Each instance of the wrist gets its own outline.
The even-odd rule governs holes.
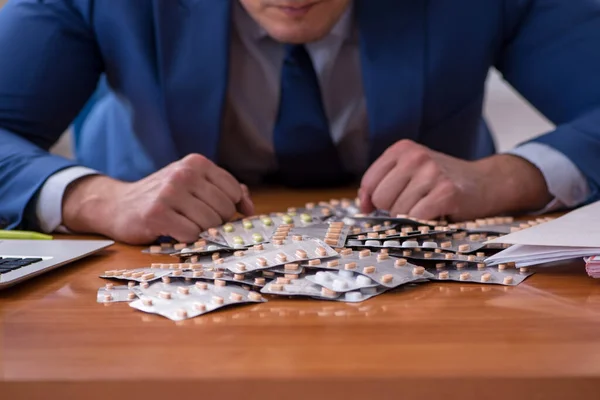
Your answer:
[[[477,161],[478,167],[482,169],[486,188],[486,201],[490,206],[489,215],[496,215],[508,213],[515,213],[532,211],[544,208],[553,198],[547,186],[546,181],[541,171],[534,165],[525,159],[515,155],[505,154],[499,154]]]
[[[110,231],[109,224],[111,220],[111,206],[116,187],[120,182],[108,177],[100,175],[93,175],[84,177],[75,181],[68,186],[63,197],[62,210],[62,225],[72,232],[83,233],[95,233],[108,235]]]

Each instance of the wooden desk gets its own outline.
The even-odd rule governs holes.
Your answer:
[[[229,309],[179,323],[133,310],[123,303],[108,305],[96,304],[96,290],[105,282],[97,276],[104,270],[136,267],[170,257],[142,255],[139,248],[117,245],[104,252],[0,294],[0,399],[50,399],[177,398],[174,394],[191,394],[198,398],[241,399],[343,398],[348,399],[394,398],[403,399],[569,399],[600,398],[600,283],[586,276],[581,261],[540,272],[516,287],[485,286],[477,284],[433,283],[379,297],[360,304],[278,299],[265,304]],[[287,205],[300,205],[309,200],[327,199],[352,193],[315,192],[282,194],[257,193],[258,212],[286,209]]]

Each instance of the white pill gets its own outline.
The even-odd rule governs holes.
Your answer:
[[[316,276],[315,274],[315,279],[320,283],[325,283],[331,281],[331,277],[325,272],[317,272]]]
[[[215,251],[219,249],[218,246],[214,245],[210,245],[207,247],[207,251]]]
[[[381,246],[381,242],[377,240],[369,240],[365,241],[365,246],[370,247],[377,247]]]
[[[363,294],[357,291],[353,291],[355,292],[349,292],[345,293],[345,300],[348,301],[354,302],[355,301],[361,301],[363,298]]]
[[[193,249],[189,248],[185,248],[180,251],[182,253],[189,253],[194,251]]]
[[[348,246],[362,246],[362,241],[354,239],[352,240],[348,240],[347,243]]]
[[[340,270],[339,269],[338,274],[340,277],[349,278],[353,278],[354,276],[354,274],[352,270]]]
[[[402,247],[405,248],[410,248],[419,247],[419,245],[417,241],[405,241],[402,243]]]
[[[234,244],[233,248],[238,249],[245,249],[246,247],[245,245],[241,244]]]
[[[383,246],[386,247],[401,247],[401,245],[399,241],[395,240],[388,240],[384,242]]]
[[[348,286],[347,282],[337,279],[335,281],[334,279],[332,286],[334,291],[342,291],[347,290]]]
[[[360,293],[364,295],[369,295],[376,294],[377,292],[377,288],[375,287],[371,287],[367,288],[362,288],[360,289]]]
[[[435,242],[430,241],[426,241],[425,243],[424,241],[422,247],[431,248],[437,248],[438,246],[439,245]]]
[[[358,275],[356,278],[356,283],[359,285],[368,285],[372,284],[372,280],[368,277],[362,275]]]

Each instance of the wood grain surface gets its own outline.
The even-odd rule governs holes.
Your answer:
[[[267,303],[226,309],[179,323],[135,310],[124,303],[97,304],[95,291],[106,282],[97,276],[105,270],[140,267],[172,257],[141,254],[141,248],[118,244],[98,254],[0,293],[0,399],[71,399],[160,398],[281,399],[320,398],[369,399],[373,398],[408,399],[600,399],[600,282],[587,277],[581,261],[537,269],[537,273],[517,287],[454,283],[430,283],[386,294],[359,304],[306,300],[275,299]],[[354,190],[301,192],[271,190],[255,193],[258,213],[283,210],[309,202],[354,195]]]

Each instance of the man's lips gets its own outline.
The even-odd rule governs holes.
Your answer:
[[[317,3],[310,3],[300,6],[276,6],[279,10],[290,17],[297,18],[301,17],[307,14]]]

